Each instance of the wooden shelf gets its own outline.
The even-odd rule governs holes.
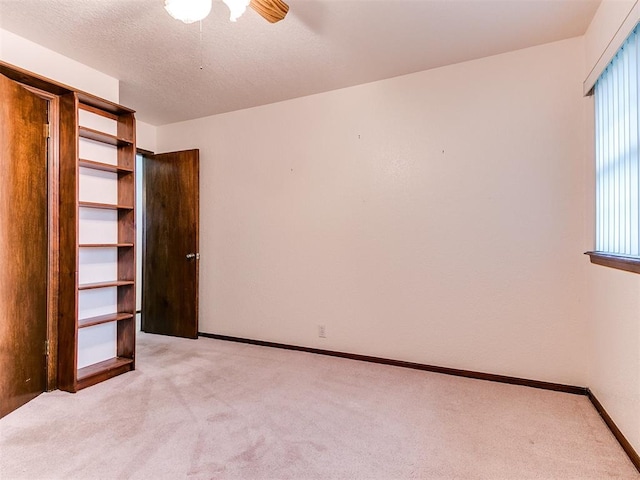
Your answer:
[[[133,285],[135,281],[123,280],[118,281],[100,282],[94,283],[78,284],[78,290],[86,290],[103,288],[112,287],[118,287],[122,286]]]
[[[111,244],[79,244],[78,246],[81,248],[129,248],[134,246],[134,244],[132,243],[115,243]]]
[[[116,357],[111,359],[81,368],[77,370],[77,388],[81,389],[111,378],[125,372],[133,369],[133,358]]]
[[[82,319],[78,319],[78,328],[84,328],[97,325],[108,323],[116,322],[133,318],[134,314],[130,313],[116,313],[98,316]]]
[[[133,210],[133,206],[124,205],[120,205],[101,203],[93,202],[79,201],[77,206],[81,207],[98,209],[115,210]]]
[[[100,98],[86,92],[78,91],[77,96],[81,106],[83,104],[109,112],[115,115],[120,115],[133,114],[134,110],[128,108],[110,101]]]
[[[117,122],[118,120],[118,115],[109,111],[104,110],[88,104],[80,102],[78,105],[78,109],[92,113],[99,116],[113,120]]]
[[[79,159],[78,163],[79,167],[89,168],[91,169],[109,172],[116,173],[133,173],[133,168],[109,164],[104,163],[86,159]]]
[[[113,135],[109,134],[96,130],[90,128],[79,126],[78,129],[79,135],[80,137],[115,146],[128,146],[133,144],[133,142],[127,139]]]

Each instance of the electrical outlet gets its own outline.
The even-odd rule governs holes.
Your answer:
[[[321,338],[326,338],[326,333],[325,326],[323,325],[318,325],[318,336]]]

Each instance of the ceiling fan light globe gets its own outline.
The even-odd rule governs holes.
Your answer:
[[[165,0],[165,9],[172,17],[187,24],[202,20],[208,16],[212,7],[212,0]]]
[[[238,18],[243,15],[246,9],[250,2],[250,0],[222,0],[226,4],[230,11],[230,21],[236,22]]]

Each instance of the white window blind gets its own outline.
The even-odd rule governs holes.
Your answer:
[[[639,89],[640,85],[640,27],[637,26],[625,42],[597,81],[595,87],[596,190],[596,251],[629,256],[640,256],[640,157],[639,153],[640,127]]]

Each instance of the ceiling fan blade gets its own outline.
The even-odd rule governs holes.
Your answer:
[[[275,23],[285,18],[289,8],[287,4],[280,0],[251,0],[250,5],[253,10],[254,10],[264,18],[271,23]]]

